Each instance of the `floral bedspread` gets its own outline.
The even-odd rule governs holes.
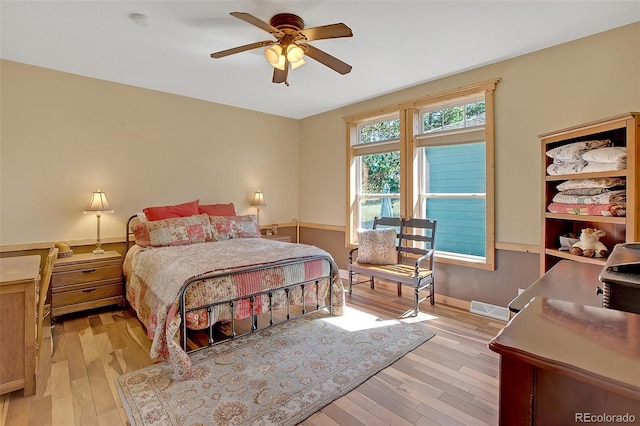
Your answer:
[[[186,307],[197,307],[218,300],[226,300],[266,290],[274,289],[322,276],[331,276],[331,283],[321,282],[318,290],[321,301],[328,304],[329,285],[333,286],[333,315],[342,315],[344,302],[343,295],[344,291],[337,266],[327,252],[314,246],[294,244],[259,238],[244,238],[171,247],[143,248],[135,245],[128,251],[124,264],[124,271],[127,282],[125,296],[147,329],[148,338],[153,339],[150,354],[153,361],[170,361],[178,380],[187,379],[191,374],[191,362],[189,357],[182,349],[179,342],[180,323],[179,296],[181,288],[187,280],[216,271],[228,271],[253,265],[265,265],[264,269],[197,281],[186,294]],[[214,308],[210,318],[205,310],[194,311],[186,315],[187,326],[192,329],[202,329],[219,320],[230,318],[230,309],[226,304]],[[267,268],[269,264],[283,260],[308,257],[325,254],[331,260],[317,259],[290,265]],[[250,317],[250,306],[247,300],[236,304],[234,314],[237,319]],[[254,306],[256,314],[267,311],[269,306],[268,296],[255,299]],[[284,292],[275,292],[273,303],[277,309],[285,304]],[[309,286],[304,298],[310,302],[316,300],[315,286]],[[292,291],[293,302],[299,302],[301,293]]]

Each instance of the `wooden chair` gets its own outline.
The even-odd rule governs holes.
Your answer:
[[[404,275],[411,277],[413,282],[409,284],[405,281],[403,284],[414,286],[416,308],[422,299],[419,298],[419,292],[430,287],[430,293],[428,297],[432,306],[435,302],[434,285],[434,260],[435,240],[436,220],[412,218],[404,221],[400,237],[403,243],[399,248],[399,263],[402,264],[404,259],[411,261],[414,265],[411,272]],[[401,296],[401,283],[398,281],[398,295]],[[407,255],[416,255],[421,256],[417,259],[408,257]]]
[[[37,321],[36,325],[37,329],[37,351],[39,356],[41,345],[44,320],[50,313],[50,307],[45,308],[45,302],[47,297],[48,289],[50,285],[53,267],[55,261],[59,250],[58,248],[51,248],[48,254],[42,271],[37,299]]]
[[[353,255],[359,248],[352,249],[349,254],[348,264],[349,288],[348,292],[352,295],[352,287],[357,284],[369,283],[373,290],[375,278],[382,279],[397,283],[398,296],[402,295],[402,285],[414,288],[414,315],[419,314],[419,303],[429,298],[431,306],[435,303],[434,280],[434,249],[436,224],[436,220],[422,219],[376,218],[374,222],[374,230],[380,225],[399,227],[396,249],[398,253],[397,263],[386,265],[362,264],[355,261]],[[420,291],[429,290],[428,297],[421,298]],[[358,279],[362,275],[370,277],[367,281]]]

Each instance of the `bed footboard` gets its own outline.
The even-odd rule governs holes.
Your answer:
[[[288,321],[303,316],[327,309],[333,316],[333,287],[330,267],[328,273],[298,282],[275,288],[260,291],[230,299],[205,304],[195,307],[187,307],[186,295],[190,287],[196,283],[207,279],[216,278],[303,263],[315,260],[325,260],[330,266],[332,259],[327,256],[318,255],[302,258],[286,260],[266,265],[253,266],[221,271],[192,278],[185,283],[180,291],[179,304],[181,318],[180,331],[180,340],[182,348],[186,353],[192,353],[220,343],[229,339],[256,332]],[[208,338],[208,345],[192,349],[188,349],[187,326],[186,318],[188,313],[202,310],[206,311],[209,319],[209,324],[207,328]],[[211,320],[214,308],[226,305],[231,312],[229,320],[231,328],[231,333],[229,337],[221,340],[215,340],[214,335],[215,322]],[[241,334],[236,334],[236,306],[244,301],[248,301],[250,308],[250,317],[251,325],[250,330]],[[266,326],[259,326],[257,309],[255,309],[256,298],[267,297],[268,303],[267,311],[269,319]],[[286,309],[285,320],[274,321],[274,312],[279,308],[274,302],[274,296],[277,292],[284,292],[285,298],[284,309]],[[300,292],[299,296],[301,307],[300,313],[292,316],[291,309],[293,302],[292,294],[299,288]],[[321,297],[320,285],[322,281],[327,281],[328,297]],[[315,303],[307,303],[307,297],[308,293],[315,293]]]

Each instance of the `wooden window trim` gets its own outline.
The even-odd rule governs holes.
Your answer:
[[[486,209],[485,257],[483,262],[465,260],[464,257],[436,256],[438,261],[488,270],[495,270],[495,110],[494,94],[496,86],[501,79],[497,78],[398,103],[392,104],[344,117],[346,126],[347,164],[347,194],[345,243],[347,247],[355,246],[353,239],[355,235],[354,224],[357,198],[356,194],[355,163],[359,156],[378,152],[381,147],[371,146],[370,150],[360,147],[356,149],[352,143],[357,134],[358,124],[374,121],[397,114],[400,118],[400,138],[399,142],[401,163],[400,178],[400,217],[410,217],[419,206],[420,202],[417,167],[419,148],[424,145],[419,142],[431,136],[421,133],[419,110],[451,102],[462,97],[481,97],[484,92],[485,110],[484,136],[486,157],[485,161]],[[477,132],[477,129],[462,129],[458,132],[452,131],[446,135],[453,142],[460,138],[460,144],[472,132]]]

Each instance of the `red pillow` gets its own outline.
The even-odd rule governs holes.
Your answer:
[[[221,204],[203,205],[199,205],[198,208],[199,213],[201,214],[205,213],[211,216],[236,216],[236,211],[235,207],[233,203],[227,204]]]
[[[195,200],[195,201],[177,205],[166,206],[150,207],[143,209],[143,211],[149,221],[161,220],[178,217],[187,217],[199,214],[198,209],[199,200]]]

